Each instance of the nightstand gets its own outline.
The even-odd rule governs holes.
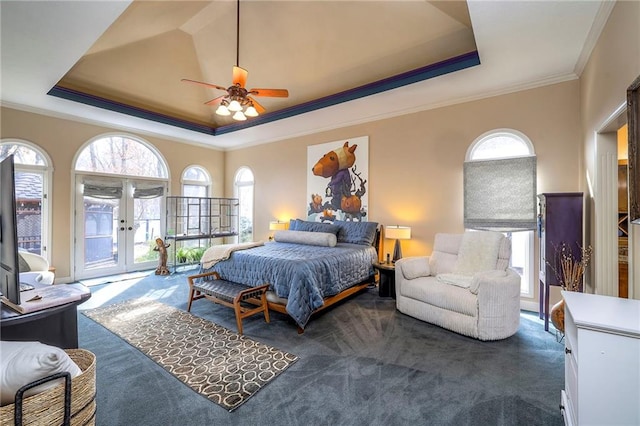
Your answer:
[[[377,262],[372,265],[379,272],[379,281],[378,285],[379,289],[379,297],[389,297],[396,298],[395,281],[395,263],[377,263]]]

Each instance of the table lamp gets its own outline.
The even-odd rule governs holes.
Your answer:
[[[387,226],[385,230],[385,237],[391,239],[396,239],[395,243],[393,257],[393,262],[397,261],[398,259],[402,258],[402,254],[401,249],[400,240],[405,239],[411,239],[411,228],[407,226],[395,226]]]
[[[272,231],[282,230],[286,230],[287,224],[286,222],[275,221],[271,221],[269,224],[269,230]],[[269,238],[270,240],[274,238],[272,234]]]

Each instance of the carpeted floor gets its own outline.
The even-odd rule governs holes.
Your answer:
[[[230,413],[193,391],[136,349],[83,315],[79,315],[80,346],[97,354],[97,425],[309,425],[521,425],[562,425],[563,421],[558,407],[564,383],[564,348],[533,314],[523,313],[519,332],[510,338],[495,342],[480,342],[414,319],[396,311],[394,299],[378,297],[377,289],[371,289],[312,318],[304,334],[298,335],[294,323],[284,315],[272,313],[269,325],[260,314],[243,320],[245,336],[299,356],[298,361],[234,412]],[[138,297],[149,297],[182,309],[186,308],[187,290],[186,273],[167,276],[155,276],[92,287],[93,297],[79,308],[88,309]],[[231,309],[202,300],[194,302],[192,313],[235,331],[235,317]]]

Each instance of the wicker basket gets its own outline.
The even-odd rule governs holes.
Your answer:
[[[71,425],[95,425],[96,403],[95,399],[96,393],[96,367],[95,356],[92,352],[82,349],[69,349],[65,350],[83,372],[71,380]],[[49,390],[23,399],[22,425],[46,426],[64,424],[64,382]],[[9,425],[14,424],[14,412],[15,404],[11,404],[0,407],[0,425]]]

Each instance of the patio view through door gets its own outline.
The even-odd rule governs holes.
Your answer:
[[[82,192],[76,207],[76,278],[86,278],[149,269],[157,266],[158,252],[154,251],[156,237],[161,236],[164,185],[156,182],[132,181],[127,179],[115,180],[100,180],[94,177],[78,176],[79,185]],[[140,194],[146,191],[139,187],[146,187],[147,194],[143,199]]]
[[[98,139],[90,144],[81,152],[76,162],[74,238],[74,279],[85,279],[156,268],[158,261],[155,239],[163,236],[165,201],[164,195],[167,187],[166,168],[162,159],[147,146],[138,140],[125,137],[112,136]]]

